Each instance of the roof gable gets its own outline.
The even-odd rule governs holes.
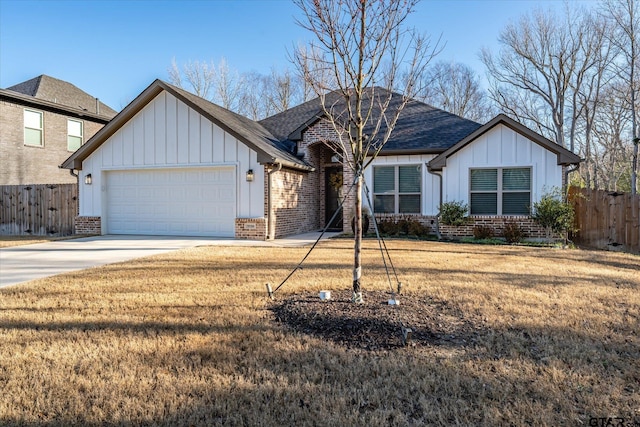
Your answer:
[[[281,163],[285,166],[306,170],[314,169],[293,155],[275,146],[276,139],[261,125],[247,118],[225,109],[188,92],[160,80],[156,80],[114,118],[66,160],[60,167],[70,169],[82,169],[82,162],[155,98],[162,90],[171,94],[252,149],[257,152],[259,163]]]
[[[94,97],[83,91],[71,83],[45,75],[41,75],[34,78],[7,88],[9,90],[33,97],[42,100],[99,115],[111,118],[115,116],[117,112]]]
[[[466,146],[474,141],[479,137],[500,124],[504,125],[551,152],[557,154],[557,165],[564,165],[577,164],[581,162],[581,158],[577,155],[561,146],[547,139],[516,121],[503,114],[500,114],[443,152],[428,163],[429,170],[434,171],[439,171],[446,166],[447,159]]]

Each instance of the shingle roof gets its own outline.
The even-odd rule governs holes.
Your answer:
[[[381,153],[402,152],[441,153],[482,126],[478,123],[463,118],[415,100],[410,100],[403,109],[389,140]],[[321,99],[316,98],[259,122],[274,135],[281,140],[300,138],[300,125],[310,125],[322,116]],[[333,92],[327,95],[326,104],[336,103],[334,110],[344,110],[345,102],[338,93]],[[396,110],[402,101],[402,95],[392,92],[392,98],[387,111],[392,112]],[[377,95],[385,98],[389,93],[385,89],[375,88]],[[369,124],[365,129],[365,133],[370,132],[373,125]],[[380,135],[385,131],[384,126],[380,131]]]
[[[68,107],[83,110],[95,114],[111,118],[115,116],[117,112],[99,100],[99,109],[96,104],[96,98],[83,91],[74,85],[70,83],[45,75],[41,75],[34,78],[7,88],[9,90]]]

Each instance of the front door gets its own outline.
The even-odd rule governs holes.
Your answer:
[[[335,231],[342,231],[343,227],[342,214],[342,210],[337,214],[333,221],[331,220],[338,209],[343,195],[343,174],[341,166],[327,167],[325,170],[325,225],[329,224],[328,230]]]

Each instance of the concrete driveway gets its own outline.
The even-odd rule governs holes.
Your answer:
[[[291,247],[309,245],[316,241],[321,233],[305,233],[305,234],[267,242],[201,237],[141,236],[110,235],[81,238],[5,248],[0,249],[0,288],[58,274],[164,253],[190,247],[215,245],[220,246],[268,246]],[[332,237],[339,233],[326,233],[323,239]]]

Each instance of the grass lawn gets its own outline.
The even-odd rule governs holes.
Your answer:
[[[375,351],[347,347],[330,340],[293,330],[275,321],[264,283],[278,285],[308,250],[303,248],[200,247],[54,277],[0,290],[0,425],[278,425],[464,425],[594,425],[594,417],[622,417],[625,423],[640,422],[640,257],[621,253],[392,240],[387,243],[405,289],[397,313],[402,316],[402,299],[431,297],[449,307],[448,313],[429,313],[449,322],[451,309],[476,330],[473,340],[461,344],[447,341]],[[276,303],[294,294],[350,288],[352,251],[349,240],[323,241],[304,265],[276,295]],[[389,289],[375,241],[364,242],[364,302],[388,309],[386,302],[367,299],[367,291]],[[352,305],[343,303],[345,316]]]

